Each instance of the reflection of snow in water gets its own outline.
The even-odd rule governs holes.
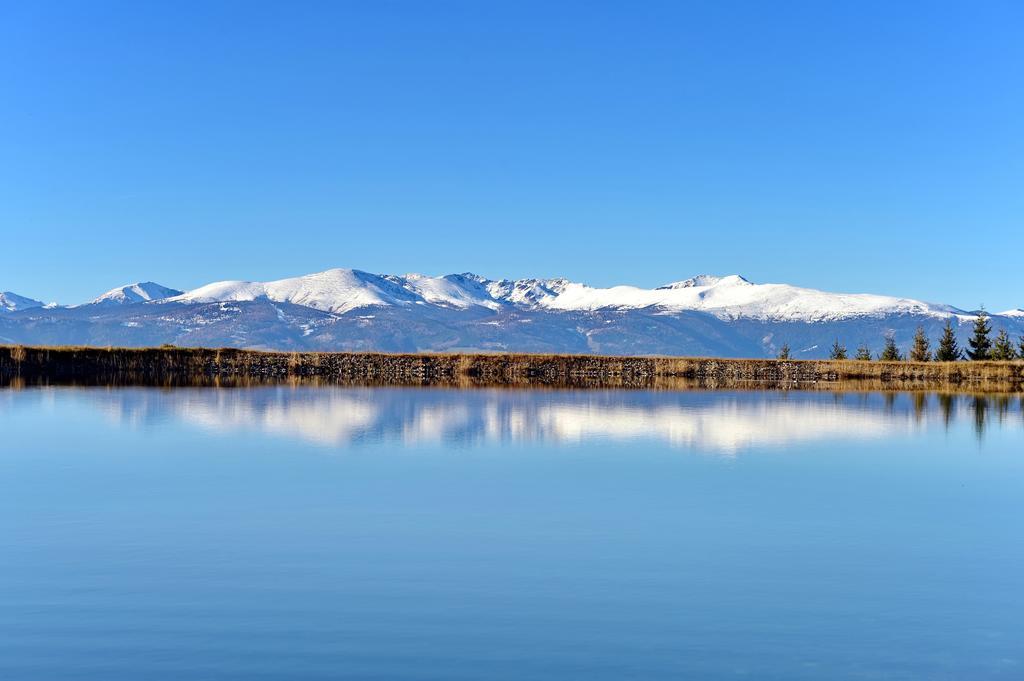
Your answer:
[[[254,431],[338,447],[364,441],[399,441],[404,443],[543,442],[581,443],[594,440],[625,441],[643,439],[661,441],[672,446],[729,455],[750,448],[835,439],[869,439],[926,428],[943,422],[946,417],[967,418],[973,413],[969,397],[954,398],[954,410],[945,414],[934,396],[922,402],[920,396],[836,395],[825,393],[730,393],[696,392],[452,390],[365,388],[296,388],[280,386],[245,389],[155,389],[88,390],[88,401],[121,423],[140,424],[172,419],[216,431]],[[1010,408],[1019,415],[1019,402],[1014,401]]]
[[[794,442],[847,436],[862,438],[878,437],[907,426],[907,422],[881,418],[875,412],[837,409],[834,405],[726,401],[697,408],[662,407],[653,409],[615,408],[611,409],[559,405],[538,414],[543,421],[542,431],[551,434],[555,440],[578,442],[594,436],[612,439],[631,439],[647,437],[664,441],[676,446],[732,453],[748,447],[778,445]]]
[[[276,386],[243,389],[51,388],[0,392],[0,409],[15,409],[28,402],[54,409],[69,398],[121,424],[139,426],[172,420],[226,433],[252,431],[330,446],[344,446],[370,441],[394,441],[408,444],[437,443],[534,442],[582,443],[598,440],[614,441],[647,440],[664,442],[672,446],[728,455],[751,448],[836,439],[875,439],[961,421],[978,428],[980,422],[1024,424],[1019,398],[979,399],[963,396],[942,399],[910,395],[751,392],[741,393],[709,392],[454,390],[375,388],[325,388]]]

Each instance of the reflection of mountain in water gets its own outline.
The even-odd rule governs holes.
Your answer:
[[[654,439],[676,446],[729,454],[752,447],[841,438],[871,439],[970,417],[981,433],[987,419],[1022,413],[1018,399],[914,394],[847,394],[780,392],[751,393],[606,391],[466,390],[363,388],[297,388],[280,386],[233,390],[201,389],[158,390],[138,388],[92,393],[118,421],[143,422],[172,418],[213,430],[262,432],[335,446],[378,441],[400,441],[404,443],[545,442],[573,443],[600,440]]]

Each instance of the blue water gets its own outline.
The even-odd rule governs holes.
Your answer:
[[[0,678],[6,681],[244,679],[509,679],[1023,679],[1024,675],[1024,420],[1019,400],[807,393],[481,391],[270,387],[251,389],[0,389]]]

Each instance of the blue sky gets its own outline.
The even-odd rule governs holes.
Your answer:
[[[564,276],[598,285],[625,283],[652,286],[706,271],[843,291],[891,293],[996,310],[1024,305],[1024,52],[1022,3],[450,2],[60,2],[5,3],[0,44],[0,288],[48,300],[80,302],[118,284],[150,279],[184,289],[219,279],[271,279],[341,266],[380,272],[438,274],[471,270],[493,277]]]

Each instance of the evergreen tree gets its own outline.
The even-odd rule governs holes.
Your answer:
[[[962,359],[962,352],[958,344],[951,319],[947,319],[946,323],[935,354],[935,361],[950,362]]]
[[[872,361],[872,354],[870,348],[865,344],[861,344],[858,348],[855,357],[856,361]]]
[[[990,357],[992,360],[1007,361],[1013,360],[1017,358],[1017,353],[1008,334],[1005,329],[1001,329],[994,342]]]
[[[1023,359],[1024,359],[1024,336],[1021,336],[1019,343],[1019,345],[1018,356]]]
[[[847,360],[847,350],[845,346],[841,344],[837,338],[830,352],[830,359],[835,360]]]
[[[910,356],[911,361],[920,362],[926,362],[931,361],[932,355],[930,348],[930,343],[923,327],[918,325],[914,338]]]
[[[902,361],[903,357],[898,348],[892,334],[886,336],[886,339],[883,351],[879,356],[879,361],[894,362]]]
[[[788,344],[783,344],[777,356],[777,359],[782,360],[790,360],[790,348]]]
[[[991,350],[991,340],[989,336],[991,329],[986,311],[982,308],[974,322],[973,335],[969,340],[967,354],[970,359],[975,361],[986,360],[990,358]]]

